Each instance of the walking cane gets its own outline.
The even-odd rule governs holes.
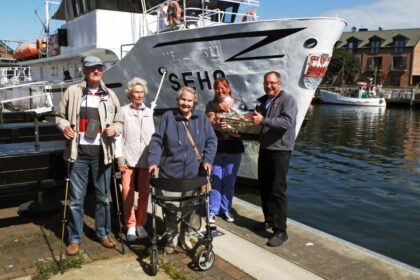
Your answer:
[[[122,249],[122,254],[125,254],[125,250],[122,236],[123,236],[122,230],[122,226],[121,217],[122,213],[120,209],[119,202],[118,193],[118,189],[117,185],[115,168],[114,163],[114,156],[112,144],[110,142],[108,138],[108,143],[110,144],[112,159],[112,170],[113,176],[112,174],[114,184],[115,194],[117,210],[117,214],[119,222],[120,237],[120,241]],[[108,128],[110,125],[111,124],[106,124],[106,128]]]
[[[71,139],[66,141],[69,146],[69,157],[67,160],[66,174],[65,183],[66,181],[65,191],[64,206],[63,210],[62,227],[61,241],[60,248],[60,258],[59,263],[60,261],[60,269],[62,265],[62,261],[63,247],[65,230],[65,226],[67,223],[66,215],[67,205],[68,194],[69,180],[70,172],[71,144]],[[75,125],[73,124],[70,126],[73,131],[75,126]]]

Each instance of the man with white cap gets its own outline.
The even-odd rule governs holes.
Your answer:
[[[83,72],[86,79],[78,84],[70,86],[65,92],[60,103],[56,120],[57,127],[62,132],[68,143],[64,153],[65,160],[71,162],[71,167],[69,177],[69,212],[68,237],[69,245],[67,249],[67,255],[75,255],[79,253],[83,230],[84,202],[89,176],[92,180],[96,196],[95,219],[96,234],[102,245],[108,248],[113,248],[117,244],[108,236],[111,229],[111,217],[109,200],[113,153],[113,137],[119,135],[122,131],[122,118],[119,101],[115,93],[106,87],[102,80],[104,64],[99,57],[89,56],[83,59]]]

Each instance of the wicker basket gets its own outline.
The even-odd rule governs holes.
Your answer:
[[[245,134],[251,134],[255,135],[260,134],[262,127],[261,125],[254,125],[252,121],[248,120],[244,120],[229,118],[222,118],[221,120],[222,122],[226,122],[228,125],[228,129],[235,130],[236,130],[240,133]]]

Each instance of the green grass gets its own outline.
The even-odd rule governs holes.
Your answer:
[[[68,270],[72,268],[80,268],[84,260],[82,254],[79,254],[75,256],[70,256],[62,260],[61,267],[59,261],[55,260],[47,261],[39,261],[35,264],[37,269],[37,273],[33,276],[32,275],[32,280],[44,280],[49,279],[52,274],[63,273]]]
[[[171,263],[166,261],[160,260],[159,263],[159,267],[163,269],[171,278],[171,279],[178,280],[193,280],[193,278],[192,278],[187,275],[186,275],[184,271],[180,271]]]
[[[17,243],[18,245],[22,245],[23,246],[28,244],[28,239],[24,236],[22,235],[17,238]]]

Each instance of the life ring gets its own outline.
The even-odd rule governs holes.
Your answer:
[[[250,11],[245,15],[243,16],[242,21],[242,22],[246,22],[247,21],[249,16],[253,18],[253,21],[256,21],[257,20],[255,12],[251,11]]]
[[[168,13],[167,19],[168,19],[169,24],[173,27],[177,26],[180,22],[181,20],[181,16],[182,10],[180,7],[179,3],[176,1],[171,1],[168,7],[167,13]]]

